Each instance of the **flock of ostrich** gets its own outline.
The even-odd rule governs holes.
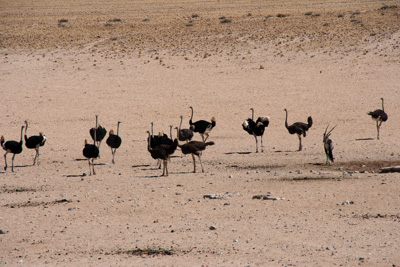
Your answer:
[[[159,160],[159,166],[163,165],[163,172],[161,176],[168,176],[168,162],[171,156],[179,146],[183,154],[191,154],[193,161],[194,168],[193,172],[196,173],[196,163],[195,156],[197,156],[201,165],[202,172],[204,172],[204,168],[202,160],[202,153],[207,147],[216,144],[212,141],[207,142],[210,133],[216,125],[216,121],[214,117],[210,121],[202,120],[193,122],[193,107],[190,107],[191,111],[191,117],[189,121],[189,128],[181,128],[182,124],[183,116],[180,116],[180,122],[179,127],[174,127],[177,131],[177,138],[172,138],[172,126],[170,126],[170,136],[162,133],[154,136],[153,129],[153,123],[151,123],[151,132],[147,130],[148,136],[148,151],[153,159]],[[41,132],[37,135],[27,137],[28,121],[25,121],[25,125],[21,127],[21,137],[20,141],[5,141],[4,136],[1,136],[1,146],[7,152],[4,154],[5,164],[4,170],[7,171],[7,153],[13,154],[11,171],[14,172],[14,159],[16,155],[21,153],[23,149],[23,132],[25,128],[24,138],[26,148],[35,150],[35,155],[33,165],[39,165],[39,148],[45,144],[46,140],[46,136]],[[89,144],[86,138],[83,150],[83,156],[88,159],[89,169],[89,175],[95,175],[94,165],[94,160],[99,157],[101,143],[107,134],[107,130],[98,124],[98,115],[96,115],[96,126],[90,129],[89,132],[93,140],[93,144]],[[263,136],[266,127],[268,127],[270,118],[267,116],[258,117],[254,122],[254,108],[251,108],[252,113],[252,117],[245,120],[242,125],[243,129],[255,138],[256,144],[256,153],[258,153],[258,136],[261,140],[261,152],[263,152]],[[288,110],[284,109],[286,114],[285,121],[285,126],[290,134],[297,134],[299,141],[299,146],[298,151],[302,151],[302,137],[306,137],[306,132],[313,126],[313,121],[311,115],[307,119],[307,123],[298,122],[288,125]],[[330,136],[336,126],[328,130],[329,124],[323,135],[324,150],[326,157],[326,164],[330,165],[334,162],[333,149],[333,143]],[[112,158],[112,163],[115,164],[115,156],[116,150],[120,147],[122,140],[119,134],[119,126],[121,122],[118,121],[116,135],[112,129],[106,141],[107,145],[111,148]],[[377,133],[377,139],[379,139],[379,131],[383,122],[387,121],[388,117],[384,110],[384,99],[381,97],[382,105],[382,109],[378,109],[367,113],[372,119],[376,121]],[[193,141],[194,133],[199,133],[203,141]],[[178,141],[185,142],[181,145]]]

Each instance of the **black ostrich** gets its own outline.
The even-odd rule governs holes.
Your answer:
[[[244,121],[242,125],[243,129],[251,135],[253,135],[256,141],[256,153],[258,153],[258,141],[257,136],[261,136],[261,152],[263,152],[263,135],[265,131],[265,128],[268,127],[270,118],[268,116],[258,117],[257,121],[255,123],[254,120],[254,108],[251,108],[252,113],[252,117],[251,119],[249,118]]]
[[[157,135],[153,135],[153,122],[151,122],[151,136],[150,134],[151,142],[151,146],[153,147],[157,146],[161,144],[171,144],[173,143],[172,136],[170,138],[164,133],[160,133]],[[172,135],[171,131],[171,128],[170,131],[170,135]]]
[[[216,144],[215,143],[211,141],[212,142],[209,142],[191,141],[187,143],[182,145],[177,145],[180,147],[183,154],[191,154],[192,156],[194,167],[194,171],[192,172],[196,173],[196,164],[194,155],[198,156],[199,160],[201,164],[202,171],[204,174],[204,167],[203,165],[201,155],[202,157],[202,151],[204,151],[208,145],[209,146]]]
[[[193,130],[189,129],[183,129],[181,128],[183,117],[181,114],[180,118],[180,122],[178,130],[178,140],[180,141],[184,141],[188,142],[192,139],[194,134]]]
[[[327,132],[329,125],[328,125],[323,136],[324,149],[326,157],[326,163],[327,165],[331,165],[334,161],[333,151],[334,147],[332,140],[330,138],[331,133],[334,129],[336,126],[331,129],[327,134]]]
[[[153,135],[153,128],[154,124],[155,123],[151,122],[151,135],[149,138],[151,139],[150,142],[151,147],[153,148],[162,144],[169,145],[173,144],[172,135],[170,139],[166,134],[162,133],[160,133],[157,135]],[[162,163],[160,159],[157,159],[158,162],[157,163],[158,168],[161,169],[161,167]],[[149,143],[149,140],[148,141]]]
[[[106,141],[107,145],[111,148],[112,156],[113,156],[112,161],[113,164],[115,164],[115,160],[114,159],[116,151],[120,146],[122,141],[121,137],[119,135],[119,126],[121,122],[119,121],[118,120],[117,129],[117,134],[114,134],[114,130],[112,128],[111,131],[110,129],[109,136]]]
[[[107,130],[103,127],[99,125],[98,124],[98,115],[94,115],[96,116],[96,127],[90,129],[90,134],[93,140],[95,139],[95,137],[94,133],[96,132],[96,143],[97,147],[100,147],[101,142],[104,138],[106,136]]]
[[[211,118],[211,122],[206,121],[204,120],[200,120],[193,123],[192,121],[193,117],[193,108],[194,107],[190,106],[191,112],[191,117],[189,121],[190,127],[190,128],[193,132],[197,132],[201,135],[203,142],[205,142],[209,136],[209,134],[211,131],[216,125],[216,121],[214,117]],[[206,138],[203,137],[206,136]]]
[[[168,176],[168,166],[167,168],[168,161],[170,157],[175,151],[178,145],[178,141],[179,140],[175,139],[172,144],[160,144],[156,146],[152,147],[151,141],[152,139],[149,131],[147,131],[148,135],[149,135],[148,140],[148,150],[150,153],[153,159],[162,160],[163,162],[163,172],[161,176]]]
[[[307,120],[308,122],[307,124],[302,122],[296,122],[289,126],[288,125],[287,121],[288,113],[287,109],[283,109],[286,113],[285,126],[290,134],[297,134],[299,139],[299,150],[297,151],[301,151],[302,149],[302,143],[301,136],[306,137],[306,132],[307,132],[309,128],[311,128],[313,123],[312,118],[310,115]]]
[[[29,149],[35,149],[36,152],[35,157],[33,163],[33,165],[35,165],[37,160],[37,165],[39,165],[40,164],[39,159],[39,148],[45,144],[46,140],[46,136],[41,132],[40,131],[39,135],[35,135],[28,138],[27,136],[28,122],[29,121],[25,120],[25,125],[26,123],[25,129],[25,133],[24,137],[25,141],[25,146]]]
[[[384,100],[385,99],[381,98],[382,104],[382,109],[378,109],[374,111],[370,112],[368,112],[368,115],[370,115],[372,119],[376,121],[377,133],[377,138],[379,141],[379,133],[380,127],[382,123],[383,122],[387,121],[388,117],[384,110]]]
[[[24,126],[22,126],[21,129],[21,135],[20,142],[14,141],[13,140],[5,142],[4,136],[1,136],[0,141],[1,145],[6,152],[4,155],[5,163],[4,171],[5,170],[7,170],[7,161],[6,156],[8,153],[12,153],[13,154],[12,161],[12,172],[14,172],[13,168],[14,166],[14,159],[16,154],[20,154],[22,152],[23,148],[23,132]]]
[[[95,145],[96,141],[96,134],[94,137],[94,144],[88,144],[88,142],[86,138],[85,141],[85,146],[83,150],[83,154],[88,160],[90,174],[88,175],[92,175],[92,168],[93,170],[93,175],[96,175],[94,168],[94,159],[98,158],[99,154],[99,148]]]

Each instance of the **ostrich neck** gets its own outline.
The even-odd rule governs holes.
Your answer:
[[[193,113],[194,112],[192,106],[191,108],[191,112],[190,125],[192,123]]]
[[[250,109],[252,110],[252,119],[254,122],[254,109]]]
[[[179,130],[179,128],[175,128],[177,129],[177,136],[179,137],[180,128]]]
[[[117,135],[119,135],[119,126],[120,122],[118,122],[117,127]]]
[[[172,136],[172,126],[170,126],[170,135],[171,141],[173,139]]]
[[[288,119],[288,113],[286,109],[285,111],[286,115],[285,120],[285,127],[288,128],[287,117]]]
[[[180,119],[179,129],[178,130],[182,129],[181,128],[181,126],[183,118],[182,116]]]
[[[384,101],[382,97],[382,109],[384,112]]]
[[[23,139],[23,132],[24,128],[22,125],[21,130],[21,135],[20,142],[22,145]]]
[[[150,141],[151,143],[151,136],[149,132],[148,133],[149,137],[148,138],[148,150],[151,151],[152,150],[151,145]]]
[[[25,131],[25,137],[27,135],[28,123],[29,122],[24,123],[26,124]]]

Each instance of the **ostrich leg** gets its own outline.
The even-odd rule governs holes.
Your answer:
[[[263,143],[263,135],[261,135],[261,152],[263,152],[263,146],[264,148]]]
[[[258,153],[258,142],[257,137],[254,133],[254,137],[256,142],[256,153]]]
[[[199,160],[201,164],[202,171],[204,174],[204,167],[202,162],[201,155],[197,156],[199,157]]]
[[[299,142],[299,150],[297,151],[302,151],[302,141],[301,136],[302,135],[298,134]]]
[[[194,155],[192,153],[192,157],[194,166],[194,171],[192,172],[196,173],[196,164]]]
[[[379,133],[380,127],[381,123],[380,125],[378,121],[376,122],[377,128],[377,138],[379,141]]]

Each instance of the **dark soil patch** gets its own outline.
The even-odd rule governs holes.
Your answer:
[[[3,193],[12,193],[29,192],[34,192],[38,191],[38,189],[22,187],[18,188],[17,187],[13,187],[9,188],[9,187],[4,186],[0,188],[0,194]]]
[[[331,166],[342,168],[342,170],[346,171],[373,172],[379,172],[380,169],[384,167],[398,166],[400,165],[400,161],[399,160],[395,161],[372,161],[367,160],[363,161],[358,161],[342,162],[338,162]]]
[[[48,202],[34,202],[28,201],[24,203],[20,203],[10,204],[2,205],[5,207],[14,208],[29,207],[46,206],[59,204],[66,203],[71,203],[72,201],[73,200],[62,199],[61,200],[57,200]]]
[[[119,255],[123,254],[137,256],[146,256],[144,255],[152,256],[156,256],[160,255],[162,256],[169,255],[167,256],[176,254],[174,250],[170,249],[156,248],[146,248],[144,249],[138,248],[131,250],[119,250],[114,252],[108,253],[105,254],[108,255]]]

